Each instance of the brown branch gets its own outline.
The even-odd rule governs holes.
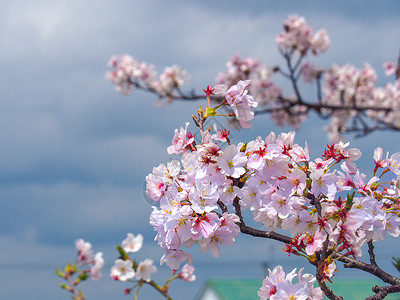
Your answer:
[[[343,297],[339,296],[336,296],[330,288],[326,284],[322,275],[318,272],[317,273],[316,278],[321,289],[328,298],[332,300],[343,300]]]
[[[286,61],[288,69],[289,69],[289,77],[292,84],[293,89],[297,98],[298,105],[303,103],[302,95],[301,97],[300,91],[297,84],[297,80],[295,74],[296,69],[299,65],[302,59],[303,55],[299,58],[298,62],[295,67],[293,67],[291,61],[292,55],[286,55],[285,53],[284,57]]]
[[[243,224],[240,224],[239,226],[242,233],[256,237],[259,237],[271,239],[275,240],[288,244],[291,242],[292,238],[278,233],[273,231],[265,231],[257,229],[247,226]]]
[[[383,281],[389,284],[394,285],[400,285],[400,278],[398,278],[385,272],[376,265],[372,265],[346,256],[342,256],[336,255],[333,257],[344,263],[344,267],[347,268],[353,268],[361,270],[371,274],[379,278]]]
[[[239,202],[239,197],[236,196],[233,201],[233,205],[235,209],[235,214],[239,217],[240,221],[240,225],[238,226],[243,226],[245,225],[241,211],[241,208]]]
[[[223,213],[228,212],[227,206],[220,200],[218,200],[217,203],[218,205],[221,209]]]
[[[274,103],[277,106],[255,111],[255,115],[283,112],[287,113],[291,117],[295,117],[308,114],[311,111],[315,112],[320,118],[324,119],[331,118],[334,112],[345,111],[354,111],[359,117],[359,113],[365,114],[366,111],[382,112],[389,113],[395,110],[390,107],[381,107],[361,105],[354,101],[349,105],[342,104],[336,105],[322,103],[321,82],[320,84],[321,74],[317,79],[317,99],[315,103],[309,102],[302,98],[297,82],[295,72],[297,67],[293,67],[290,61],[289,68],[290,73],[288,75],[278,68],[276,68],[277,72],[286,77],[291,81],[296,97],[294,98],[287,98],[281,95],[277,97]],[[206,96],[197,94],[193,91],[185,93],[177,87],[174,91],[162,94],[153,88],[147,85],[137,81],[129,82],[136,88],[148,92],[156,94],[161,99],[165,98],[170,99],[188,101],[207,100]],[[400,126],[385,122],[381,119],[377,120],[367,117],[368,119],[377,123],[375,126],[370,126],[365,123],[363,126],[354,125],[350,127],[343,126],[340,130],[341,133],[358,133],[355,137],[365,136],[370,133],[379,130],[387,130],[400,131]],[[220,104],[225,98],[211,95],[210,99]],[[294,109],[300,106],[304,109],[296,112]],[[292,59],[286,53],[285,59]],[[398,69],[400,73],[400,64]]]
[[[395,285],[393,286],[386,286],[384,287],[374,286],[372,289],[376,294],[365,299],[368,300],[380,300],[385,298],[387,294],[396,293],[400,292],[400,285]]]
[[[241,208],[239,203],[239,199],[240,198],[236,197],[233,201],[233,205],[235,209],[235,214],[239,217],[240,221],[240,222],[236,224],[239,226],[241,233],[249,235],[256,237],[259,237],[271,239],[275,240],[288,244],[291,242],[292,238],[278,233],[273,231],[266,231],[253,228],[246,225],[245,224],[241,211]]]
[[[368,241],[368,252],[370,257],[370,261],[371,265],[376,266],[377,266],[376,260],[375,259],[374,246],[372,240]]]
[[[167,290],[163,288],[156,283],[152,280],[149,282],[142,280],[140,281],[143,283],[145,283],[150,285],[156,289],[158,291],[168,300],[173,300],[169,294],[168,294]]]

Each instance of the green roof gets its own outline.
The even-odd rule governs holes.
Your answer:
[[[350,299],[364,299],[370,296],[375,295],[371,288],[376,285],[385,286],[386,284],[381,281],[373,279],[333,279],[332,283],[328,283],[328,285],[333,291],[336,295],[343,296],[343,300]],[[384,299],[391,300],[400,300],[400,294],[396,293],[397,294],[391,294],[387,295]]]
[[[210,279],[205,283],[196,299],[200,300],[202,295],[205,293],[206,289],[211,289],[219,296],[221,300],[258,300],[260,299],[257,293],[262,284],[262,280],[252,279]],[[333,290],[336,295],[343,296],[344,300],[350,299],[353,300],[364,299],[374,294],[372,291],[372,287],[376,285],[385,286],[380,281],[372,279],[334,279],[332,283],[328,283],[329,287]],[[391,294],[385,297],[385,300],[400,300],[400,293],[395,294]]]
[[[204,292],[206,288],[210,288],[214,290],[221,300],[229,300],[233,299],[238,300],[244,299],[249,300],[259,300],[260,298],[257,294],[257,292],[260,288],[262,284],[262,280],[250,279],[231,279],[227,280],[223,279],[212,279],[208,280],[203,288],[203,292]],[[201,300],[201,297],[196,298]],[[203,293],[200,293],[200,297]]]

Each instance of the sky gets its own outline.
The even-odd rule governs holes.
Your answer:
[[[166,149],[171,143],[174,129],[183,125],[197,109],[199,104],[178,102],[157,107],[157,99],[152,95],[137,91],[131,96],[120,95],[105,78],[108,60],[111,56],[126,53],[154,65],[160,73],[165,66],[176,64],[186,69],[191,79],[188,89],[192,87],[198,90],[214,82],[215,76],[225,68],[225,63],[236,53],[253,57],[269,65],[283,64],[276,47],[275,37],[282,29],[282,23],[289,14],[301,14],[314,29],[326,29],[332,41],[328,52],[314,61],[326,68],[333,63],[352,63],[359,67],[367,61],[377,70],[379,84],[387,82],[380,65],[387,60],[396,61],[400,46],[400,21],[398,17],[400,1],[367,2],[359,1],[290,1],[284,2],[262,1],[155,1],[133,0],[98,1],[58,0],[3,0],[0,15],[0,138],[2,142],[0,168],[0,299],[69,299],[68,295],[57,286],[61,282],[54,274],[54,270],[75,259],[74,241],[80,237],[91,242],[95,251],[103,251],[107,264],[100,282],[86,282],[81,286],[89,299],[127,299],[121,292],[126,285],[112,282],[107,274],[117,255],[115,245],[123,240],[128,232],[144,234],[144,247],[137,255],[138,261],[148,257],[154,260],[157,267],[162,251],[153,240],[154,234],[147,220],[152,208],[143,195],[145,176],[156,166],[169,160]],[[306,265],[302,260],[288,260],[280,250],[281,245],[240,235],[235,245],[223,247],[220,260],[192,248],[198,280],[192,283],[176,283],[170,293],[177,299],[192,299],[207,278],[263,278],[262,262],[268,262],[271,268],[276,262],[292,268]],[[356,140],[351,136],[346,137],[363,152],[362,165],[368,168],[375,147],[380,146],[391,153],[400,151],[399,133],[380,133]],[[307,139],[313,157],[319,156],[328,139],[322,129],[327,123],[312,116],[297,132],[296,141],[302,146]],[[264,115],[254,120],[253,131],[232,132],[237,141],[266,135],[272,130],[276,132],[293,130],[289,127],[278,128]],[[376,245],[384,268],[393,272],[389,262],[399,245],[397,240],[390,239]],[[143,288],[143,299],[162,299],[147,288]],[[157,276],[161,280],[169,274],[164,265]],[[343,272],[343,276],[364,276],[354,272]]]

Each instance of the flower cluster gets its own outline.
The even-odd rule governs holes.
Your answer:
[[[251,83],[248,88],[250,92],[255,98],[257,102],[260,106],[265,106],[269,104],[282,94],[282,89],[274,84],[271,79],[275,71],[274,69],[262,64],[258,61],[256,61],[249,57],[249,58],[242,59],[238,53],[229,60],[226,65],[227,69],[225,72],[218,75],[216,79],[216,84],[223,84],[227,86],[231,86],[240,81],[251,80]]]
[[[329,118],[332,122],[325,128],[332,141],[338,141],[342,132],[356,132],[364,135],[376,130],[400,130],[400,116],[399,112],[400,102],[400,66],[392,61],[386,61],[383,65],[386,76],[394,75],[396,80],[381,87],[376,87],[376,74],[373,68],[366,63],[361,70],[349,64],[342,66],[334,64],[328,69],[322,68],[304,60],[308,53],[319,55],[325,52],[329,45],[329,38],[325,30],[313,31],[302,16],[292,15],[282,23],[284,29],[276,38],[280,53],[286,64],[286,69],[279,66],[270,67],[251,57],[243,58],[238,54],[232,57],[226,65],[226,70],[217,76],[215,89],[221,85],[228,87],[235,85],[239,82],[248,82],[245,87],[253,97],[250,102],[246,101],[242,116],[234,109],[241,105],[234,102],[233,112],[229,109],[226,115],[235,114],[243,128],[250,126],[247,119],[253,118],[252,108],[258,106],[257,114],[269,113],[273,121],[279,126],[290,125],[296,130],[312,111],[324,118]],[[116,85],[118,90],[126,94],[137,88],[155,93],[160,99],[164,98],[170,101],[174,99],[194,100],[204,97],[193,92],[185,92],[180,88],[187,80],[186,71],[176,66],[168,67],[158,78],[153,67],[143,62],[137,61],[128,55],[110,58],[109,66],[114,69],[107,73],[107,78]],[[315,83],[317,99],[310,102],[303,98],[298,81],[300,77],[307,83]],[[290,81],[294,94],[288,95],[271,80],[276,73]],[[226,101],[225,95],[215,93],[206,95],[218,103]],[[320,81],[324,80],[323,89]],[[238,125],[233,121],[233,125]]]
[[[250,79],[245,81],[240,81],[236,84],[227,89],[227,86],[223,84],[215,86],[213,90],[216,95],[220,94],[224,96],[225,99],[223,103],[227,103],[231,107],[233,108],[234,114],[236,118],[240,124],[243,128],[250,128],[251,124],[248,122],[254,118],[253,108],[257,107],[258,103],[254,100],[253,96],[250,96],[246,87],[251,83]]]
[[[154,66],[148,64],[144,62],[138,61],[129,55],[125,54],[118,57],[115,56],[111,58],[108,64],[113,70],[106,73],[106,78],[111,82],[115,84],[118,91],[124,94],[128,94],[132,93],[135,87],[147,89],[156,93],[161,97],[171,97],[172,92],[180,87],[187,82],[187,75],[185,70],[175,65],[165,68],[164,72],[157,78],[157,74],[154,70]]]
[[[219,245],[231,245],[239,232],[238,223],[239,219],[235,214],[224,213],[220,215],[213,211],[218,208],[218,201],[223,193],[227,202],[232,201],[232,196],[227,188],[229,181],[223,173],[219,172],[217,161],[219,161],[219,165],[232,164],[233,171],[231,175],[239,177],[244,171],[236,170],[241,164],[239,156],[242,156],[236,147],[230,153],[226,152],[226,156],[220,155],[221,151],[217,144],[213,142],[213,137],[209,133],[203,144],[195,145],[193,151],[183,153],[181,161],[173,160],[166,165],[162,164],[153,169],[153,173],[146,177],[148,197],[160,202],[160,208],[154,207],[150,218],[150,222],[157,232],[156,240],[165,251],[165,255],[161,259],[162,263],[166,262],[171,269],[178,269],[181,262],[185,260],[191,263],[192,259],[190,255],[182,250],[181,246],[191,247],[195,243],[199,244],[203,252],[209,251],[218,258],[220,253]]]
[[[101,270],[104,265],[103,252],[97,252],[94,256],[93,254],[92,247],[90,243],[86,242],[82,239],[75,240],[75,245],[78,252],[77,257],[77,261],[78,265],[83,266],[90,266],[90,270],[88,272],[93,280],[98,280],[101,276]]]
[[[115,280],[126,281],[135,277],[138,281],[142,280],[150,283],[151,274],[156,272],[157,268],[153,265],[153,261],[150,259],[145,259],[145,261],[141,262],[137,265],[136,261],[129,258],[128,253],[132,253],[137,252],[141,249],[143,241],[143,237],[140,233],[135,237],[132,233],[128,233],[126,239],[122,241],[122,248],[119,248],[121,253],[121,249],[123,254],[120,258],[116,260],[114,265],[111,269],[110,276]]]
[[[229,88],[239,82],[246,82],[246,86],[252,96],[251,101],[241,101],[242,103],[235,101],[228,102],[234,106],[234,112],[238,119],[241,126],[246,128],[251,125],[247,121],[255,116],[251,109],[257,106],[262,107],[272,106],[272,118],[279,126],[287,123],[296,128],[307,118],[303,107],[297,105],[285,110],[276,109],[275,102],[279,102],[283,90],[271,80],[273,74],[280,70],[279,67],[269,67],[251,58],[242,59],[238,53],[227,64],[227,69],[224,73],[220,73],[216,79],[217,87],[221,85]],[[110,58],[109,66],[113,69],[106,74],[107,79],[116,85],[117,90],[125,94],[129,94],[136,88],[142,89],[155,93],[161,98],[166,98],[169,102],[176,98],[183,99],[190,99],[196,95],[183,93],[181,86],[188,82],[186,72],[182,68],[175,66],[167,67],[161,75],[157,76],[153,66],[135,59],[127,54]],[[303,49],[301,55],[305,55],[308,49],[312,50],[314,54],[321,53],[327,48],[329,41],[324,30],[311,35],[311,30],[302,18],[291,16],[284,25],[288,32],[280,34],[285,37],[277,40],[288,39],[292,36],[296,36],[296,43],[289,47],[299,48],[298,43]],[[308,64],[305,64],[302,69],[302,76],[311,82],[322,70],[307,68]],[[224,96],[215,92],[214,100],[224,101]],[[245,114],[239,115],[237,108],[244,105],[245,109],[239,110]],[[240,93],[240,90],[234,91],[230,90],[236,94]],[[281,49],[285,48],[283,44],[279,44]],[[308,41],[299,43],[303,39]],[[307,38],[300,37],[305,34]]]
[[[342,110],[332,113],[331,123],[327,129],[333,140],[337,140],[341,129],[341,125],[347,124],[347,121],[356,115],[357,111],[350,109],[353,107],[367,108],[366,113],[371,119],[384,122],[396,127],[400,126],[399,110],[400,104],[400,81],[389,83],[382,87],[376,87],[376,82],[377,78],[375,70],[369,64],[365,64],[362,69],[358,69],[352,65],[348,64],[342,66],[334,64],[326,73],[324,77],[323,91],[325,95],[322,101],[323,104],[340,106],[350,108],[347,110]]]
[[[306,62],[301,65],[300,73],[301,71],[301,76],[304,82],[309,83],[313,83],[316,79],[322,75],[323,71],[321,68],[314,66],[312,63]]]
[[[397,78],[400,77],[398,73],[399,72],[400,72],[397,65],[393,62],[391,61],[387,61],[383,63],[383,67],[385,71],[385,75],[388,76],[392,75],[396,75]]]
[[[177,275],[175,270],[171,277],[165,283],[163,287],[156,284],[151,278],[151,274],[157,272],[157,268],[153,264],[153,260],[147,258],[138,264],[135,259],[131,258],[128,254],[138,252],[142,247],[143,241],[143,237],[140,233],[136,236],[131,233],[128,233],[126,238],[122,241],[121,246],[116,246],[120,256],[115,262],[110,271],[110,275],[112,279],[122,281],[133,281],[136,283],[133,287],[124,289],[124,294],[130,294],[133,289],[137,288],[136,293],[141,286],[146,283],[149,284],[158,290],[168,299],[167,295],[168,286],[170,282],[176,279],[181,279],[185,281],[195,281],[194,266],[186,264]]]
[[[308,146],[302,147],[294,142],[295,132],[278,134],[270,133],[264,140],[260,137],[245,144],[221,146],[209,131],[205,131],[199,144],[194,141],[182,151],[181,161],[173,160],[166,165],[162,164],[153,169],[153,173],[146,177],[148,196],[160,203],[160,208],[154,207],[150,217],[150,223],[157,232],[156,240],[165,251],[162,261],[175,270],[183,260],[191,261],[191,256],[182,250],[182,245],[189,247],[197,242],[204,253],[209,249],[214,256],[219,257],[219,245],[231,245],[239,231],[240,220],[238,215],[229,213],[227,208],[233,204],[235,211],[249,208],[253,213],[253,219],[270,230],[283,229],[289,230],[292,238],[285,248],[286,253],[306,256],[311,261],[317,261],[316,253],[328,248],[330,252],[321,264],[323,278],[330,278],[334,275],[336,255],[361,256],[361,246],[371,240],[375,241],[382,240],[386,233],[397,237],[400,233],[400,206],[400,190],[398,182],[400,171],[400,152],[383,158],[382,149],[376,148],[374,155],[374,176],[368,180],[365,174],[360,172],[355,162],[361,155],[360,151],[341,141],[327,146],[321,159],[310,160]],[[383,175],[390,172],[397,176],[392,182],[381,182],[377,174],[380,169]],[[222,214],[216,212],[221,207]]]
[[[263,284],[258,292],[258,296],[260,296],[260,300],[265,300],[269,299],[274,300],[295,299],[310,300],[321,300],[324,298],[324,294],[319,287],[314,288],[314,284],[317,279],[311,274],[302,274],[303,270],[302,268],[296,275],[296,269],[292,270],[293,271],[286,275],[281,266],[276,266],[273,271],[269,270],[269,275],[263,280]],[[294,285],[293,280],[297,274],[298,280]]]
[[[153,66],[146,63],[135,60],[132,56],[125,54],[118,57],[114,56],[110,59],[108,64],[113,70],[106,73],[106,78],[110,81],[115,84],[118,91],[124,94],[130,94],[135,87],[135,82],[139,81],[143,81],[146,85],[151,86],[156,78],[156,74]]]
[[[309,50],[315,55],[319,55],[326,51],[330,43],[329,38],[325,30],[320,30],[312,34],[312,29],[306,22],[304,18],[297,15],[291,15],[288,19],[284,21],[284,31],[278,35],[276,39],[279,47],[284,51],[288,53],[296,52],[298,54],[302,56],[306,55]]]
[[[92,249],[92,245],[82,239],[75,240],[75,244],[77,251],[77,255],[75,263],[69,263],[65,266],[63,271],[56,268],[56,273],[58,277],[62,278],[66,283],[60,285],[61,288],[67,291],[72,294],[72,298],[77,300],[81,300],[85,299],[82,291],[77,288],[78,285],[90,277],[94,280],[100,279],[101,275],[101,270],[104,265],[103,253],[101,252],[94,254]]]

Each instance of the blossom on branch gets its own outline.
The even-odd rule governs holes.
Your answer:
[[[196,279],[196,276],[193,274],[195,269],[193,265],[187,264],[185,264],[182,268],[181,272],[178,274],[181,279],[188,282],[193,281]]]
[[[111,269],[110,275],[114,280],[127,281],[127,280],[132,278],[135,276],[135,272],[133,268],[133,262],[130,260],[117,259],[114,265]]]
[[[141,280],[148,282],[150,281],[151,274],[156,272],[158,270],[157,269],[153,264],[153,260],[149,259],[144,259],[146,260],[138,264],[137,270],[135,274],[136,279]]]
[[[135,237],[136,236],[131,233],[128,233],[126,239],[122,241],[122,244],[121,244],[125,252],[128,253],[136,252],[140,250],[142,246],[143,240],[143,236],[140,234],[139,234]]]
[[[362,256],[361,247],[371,240],[375,241],[382,240],[386,234],[397,236],[400,232],[395,227],[400,221],[398,203],[400,196],[400,186],[395,183],[381,182],[378,174],[369,179],[359,171],[356,162],[361,156],[359,149],[349,148],[349,143],[340,142],[327,145],[321,158],[310,160],[308,146],[302,147],[295,143],[295,132],[282,133],[277,136],[273,132],[265,139],[260,137],[247,143],[231,144],[225,147],[216,143],[207,130],[200,144],[196,144],[183,153],[181,160],[185,167],[181,170],[179,161],[170,162],[167,166],[162,165],[153,169],[153,173],[147,176],[147,193],[156,201],[160,201],[160,208],[154,207],[150,217],[150,223],[157,232],[156,239],[165,252],[161,262],[166,262],[172,269],[178,269],[180,264],[192,257],[182,249],[198,244],[202,252],[210,251],[213,256],[219,257],[221,250],[220,245],[232,245],[240,231],[239,225],[243,225],[238,211],[249,209],[253,211],[253,221],[259,222],[269,230],[288,229],[294,242],[287,245],[286,252],[291,253],[301,253],[313,261],[317,252],[323,251],[324,245],[328,245],[329,249],[344,256],[349,255]],[[386,164],[382,159],[382,150],[378,149],[374,152],[374,172],[391,173],[397,178],[400,162],[397,152],[388,158]],[[326,278],[331,277],[334,271],[331,258],[327,257],[324,262]],[[163,183],[163,192],[159,194],[159,188],[152,181]],[[353,191],[353,194],[342,195],[343,191]],[[228,213],[231,206],[236,213]],[[334,169],[340,167],[341,172]],[[222,214],[217,211],[222,208]],[[236,100],[233,96],[231,102]]]
[[[296,269],[286,275],[281,266],[276,266],[272,272],[269,268],[269,275],[263,280],[263,284],[258,292],[258,296],[260,296],[260,300],[265,300],[269,299],[274,300],[285,300],[289,299],[306,300],[323,300],[324,295],[319,287],[314,288],[315,277],[310,274],[302,274],[303,269],[302,268],[298,274],[298,282],[293,285],[292,280],[297,276]]]
[[[288,19],[284,21],[284,31],[277,36],[277,42],[279,47],[285,51],[294,51],[303,56],[307,54],[308,50],[312,51],[314,55],[318,55],[326,51],[329,46],[330,42],[328,36],[324,30],[320,30],[314,34],[312,33],[312,29],[306,22],[304,18],[297,15],[291,15]]]

